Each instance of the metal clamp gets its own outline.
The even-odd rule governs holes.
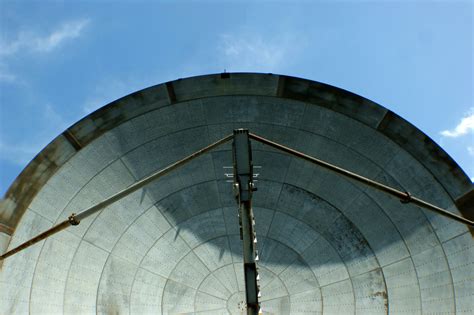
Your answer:
[[[76,219],[75,214],[76,213],[72,213],[68,218],[69,223],[74,226],[79,225],[80,221]]]
[[[412,200],[412,194],[411,196],[410,192],[406,191],[404,196],[400,199],[400,202],[405,204],[411,202]]]

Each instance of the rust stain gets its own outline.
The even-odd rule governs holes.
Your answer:
[[[384,301],[384,307],[387,314],[388,312],[388,296],[386,292],[384,291],[378,291],[371,295],[375,298],[380,297],[382,297]]]
[[[382,297],[385,299],[387,299],[387,293],[384,291],[380,291],[376,292],[372,295],[375,297],[381,296]]]

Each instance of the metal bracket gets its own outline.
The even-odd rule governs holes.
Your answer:
[[[75,226],[80,224],[80,221],[76,219],[75,213],[73,213],[68,217],[68,221],[70,224],[71,225]]]
[[[402,196],[404,197],[400,199],[400,202],[406,204],[411,202],[412,200],[412,196],[410,192],[406,191],[405,194],[405,196]]]

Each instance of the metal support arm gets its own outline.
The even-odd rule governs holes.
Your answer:
[[[251,133],[250,132],[249,137],[257,141],[310,162],[349,178],[353,179],[359,182],[377,189],[398,198],[403,203],[411,203],[435,212],[446,217],[467,225],[473,228],[474,226],[474,222],[446,210],[416,197],[412,196],[409,192],[401,191],[354,173],[342,168],[321,160],[315,158],[267,139]]]
[[[101,210],[113,203],[127,196],[170,172],[175,169],[200,156],[218,146],[229,141],[233,138],[233,135],[229,135],[221,139],[168,166],[165,168],[150,175],[108,198],[97,204],[77,214],[73,214],[66,220],[56,225],[44,232],[38,235],[32,239],[7,252],[0,256],[0,261],[30,246],[39,242],[52,235],[73,225],[78,225],[80,221]]]

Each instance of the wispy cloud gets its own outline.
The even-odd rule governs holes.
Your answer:
[[[53,32],[48,36],[44,38],[37,38],[34,44],[33,48],[38,51],[48,52],[59,46],[65,40],[77,38],[81,33],[85,27],[89,24],[89,20],[81,20],[63,24],[59,29]]]
[[[9,56],[17,53],[26,51],[29,52],[40,52],[45,53],[50,52],[60,46],[64,42],[79,37],[84,29],[89,23],[89,19],[83,19],[81,20],[71,21],[63,23],[59,27],[48,34],[42,36],[30,31],[24,31],[19,33],[16,39],[8,42],[8,41],[2,39],[0,43],[0,56]]]
[[[39,53],[43,54],[52,52],[59,48],[66,41],[79,37],[89,23],[89,19],[82,19],[80,20],[68,21],[58,26],[56,29],[45,35],[40,35],[36,32],[30,31],[23,31],[17,34],[14,40],[7,40],[0,35],[0,83],[15,83],[22,82],[17,76],[9,71],[9,58],[24,53]]]
[[[447,137],[455,138],[474,132],[474,107],[470,109],[470,110],[453,129],[449,130],[445,130],[440,133],[442,136]]]
[[[220,37],[218,46],[219,56],[222,56],[222,62],[224,67],[231,71],[276,71],[292,62],[290,56],[294,56],[301,45],[304,42],[294,34],[279,34],[279,36],[273,36],[267,37],[255,32],[239,32],[241,33],[223,34]]]

